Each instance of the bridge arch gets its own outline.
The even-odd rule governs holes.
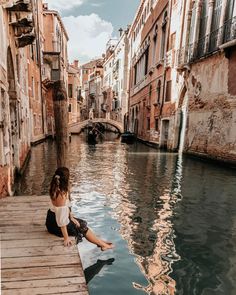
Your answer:
[[[73,134],[79,134],[82,130],[84,128],[89,125],[97,123],[101,123],[108,124],[114,127],[118,130],[119,133],[123,133],[124,132],[122,123],[118,122],[114,120],[101,118],[96,118],[91,120],[91,119],[80,122],[74,123],[69,126],[69,132]]]

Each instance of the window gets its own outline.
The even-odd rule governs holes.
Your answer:
[[[153,55],[152,62],[154,66],[156,63],[156,59],[157,47],[158,31],[158,26],[156,25],[154,30],[153,37]]]
[[[138,84],[137,83],[137,63],[134,67],[134,85]]]
[[[158,118],[155,118],[155,131],[158,131],[159,129],[159,122]]]
[[[37,83],[37,97],[35,98],[39,99],[40,97],[40,84],[38,80]]]
[[[217,48],[217,44],[219,29],[221,13],[222,5],[222,0],[216,0],[214,4],[213,16],[212,19],[211,30],[210,39],[209,50],[212,51],[216,50]]]
[[[73,96],[73,85],[72,84],[68,84],[68,94],[69,98],[72,98]]]
[[[20,81],[20,63],[19,54],[17,54],[16,57],[17,72],[17,77],[19,83]]]
[[[33,115],[34,121],[34,128],[38,127],[37,126],[37,115],[35,114]]]
[[[147,75],[148,71],[148,66],[149,52],[149,45],[144,54],[145,58],[145,64],[144,75]]]
[[[171,87],[172,83],[171,82],[173,81],[167,81],[166,88],[166,95],[165,102],[167,102],[171,101]]]
[[[174,49],[175,48],[176,36],[176,32],[175,32],[171,34],[170,39],[169,50]]]
[[[160,103],[161,93],[161,81],[159,80],[157,84],[157,103],[159,104]]]
[[[33,42],[30,46],[30,56],[33,61],[34,59],[34,44]]]
[[[32,77],[31,82],[31,94],[34,99],[35,93],[35,88],[34,81],[34,77]]]
[[[192,44],[194,40],[193,41],[194,35],[195,20],[196,18],[196,9],[197,5],[196,2],[194,2],[192,10],[192,14],[190,27],[189,40],[189,44]]]
[[[147,118],[147,130],[150,130],[150,118]]]
[[[72,104],[69,104],[68,108],[68,112],[72,112]]]
[[[204,54],[205,48],[205,38],[206,32],[207,20],[208,16],[207,15],[207,11],[208,1],[206,0],[204,0],[202,4],[202,8],[201,12],[200,21],[199,38],[197,48],[197,53],[198,57],[200,57]]]
[[[163,60],[165,55],[166,46],[166,42],[167,26],[167,12],[165,12],[163,17],[162,28],[162,37],[161,44],[160,59]]]

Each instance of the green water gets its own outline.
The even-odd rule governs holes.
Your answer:
[[[88,146],[81,137],[73,136],[70,148],[70,162],[73,203],[73,210],[77,216],[86,219],[96,234],[115,243],[116,249],[104,252],[85,241],[79,245],[80,251],[89,289],[91,295],[176,294],[193,295],[204,294],[236,294],[236,221],[236,171],[169,153],[161,153],[140,144],[131,146],[121,144],[114,136],[95,146]],[[49,182],[55,168],[55,144],[47,142],[33,148],[31,160],[28,169],[19,186],[19,194],[47,194]]]

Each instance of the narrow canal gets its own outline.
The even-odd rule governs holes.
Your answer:
[[[91,295],[173,294],[195,295],[202,294],[236,294],[236,171],[186,157],[182,158],[175,154],[160,152],[140,144],[129,146],[121,144],[114,134],[94,147],[86,144],[82,136],[73,136],[70,148],[70,161],[73,207],[76,215],[87,220],[91,228],[100,236],[115,243],[116,247],[113,251],[102,252],[96,247],[85,241],[79,245],[89,289]],[[46,142],[33,148],[29,166],[19,185],[18,194],[25,195],[34,195],[47,194],[50,180],[56,165],[55,146],[53,142]]]

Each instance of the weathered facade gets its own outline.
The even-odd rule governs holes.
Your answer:
[[[82,88],[81,81],[79,64],[78,60],[75,60],[74,63],[69,65],[68,72],[68,93],[69,105],[68,109],[69,113],[69,124],[75,123],[80,121],[80,117],[81,107],[83,103],[83,101],[81,93],[81,86]]]
[[[120,36],[118,40],[110,40],[107,45],[106,60],[105,58],[104,69],[103,96],[103,101],[101,107],[105,117],[114,120],[123,124],[124,125],[126,124],[128,112],[128,64],[129,42],[128,37],[129,27],[125,30],[120,29]]]
[[[43,50],[43,62],[42,75],[43,91],[42,95],[46,103],[46,123],[47,136],[54,136],[55,132],[54,114],[52,92],[52,88],[53,82],[59,80],[64,81],[65,87],[67,91],[68,87],[68,64],[67,47],[67,43],[69,39],[67,33],[60,16],[58,12],[53,10],[49,10],[47,4],[43,4],[43,26],[44,30],[43,32],[45,39]]]
[[[236,94],[235,80],[236,68],[236,10],[234,1],[229,0],[219,1],[187,1],[184,17],[185,20],[182,38],[183,42],[182,47],[178,53],[178,69],[184,78],[184,82],[182,95],[179,101],[179,108],[187,104],[186,114],[183,113],[186,128],[181,132],[185,135],[182,139],[183,149],[185,152],[199,156],[220,160],[227,162],[236,162],[236,127],[235,123],[236,111],[236,106],[235,102]]]
[[[147,142],[153,143],[159,146],[167,146],[168,142],[169,123],[169,119],[174,110],[174,105],[171,98],[171,68],[170,62],[166,60],[166,53],[168,48],[169,16],[170,12],[169,1],[165,0],[157,1],[146,1],[141,2],[129,34],[131,46],[130,57],[130,115],[129,113],[131,131],[135,132],[140,139]]]
[[[90,118],[98,117],[99,113],[99,102],[101,94],[102,81],[103,71],[103,59],[101,58],[99,59],[93,60],[81,66],[81,71],[82,89],[81,93],[83,101],[83,103],[81,107],[81,120],[85,120]]]
[[[0,197],[14,193],[14,189],[13,185],[16,174],[20,172],[27,158],[30,148],[30,113],[28,95],[27,57],[27,53],[26,46],[32,43],[35,38],[32,21],[32,6],[31,2],[18,1],[18,3],[11,1],[5,1],[5,4],[0,5],[0,48],[1,52],[0,59],[0,94],[1,98],[0,113]]]
[[[44,123],[46,115],[45,112],[45,102],[43,98],[42,91],[41,82],[42,72],[41,74],[43,64],[42,63],[43,47],[44,42],[43,27],[43,19],[42,17],[43,5],[41,0],[37,1],[32,1],[33,7],[32,7],[34,15],[34,22],[36,33],[36,37],[32,44],[27,47],[28,69],[28,94],[30,102],[30,107],[31,139],[31,143],[35,143],[45,138],[45,127],[46,127]]]
[[[130,45],[130,71],[129,126],[130,130],[136,133],[138,137],[142,140],[173,151],[179,150],[188,153],[204,157],[235,163],[235,88],[234,78],[235,74],[236,26],[236,9],[234,0],[196,1],[189,0],[177,1],[152,1],[142,0],[140,4],[129,33]]]

